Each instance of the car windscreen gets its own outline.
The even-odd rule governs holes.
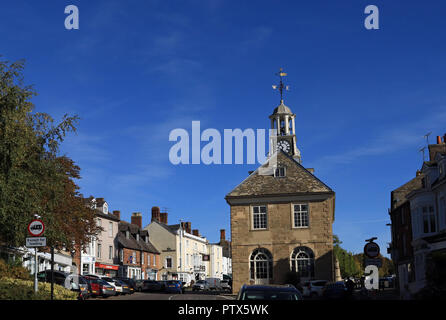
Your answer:
[[[105,285],[109,286],[109,285],[105,280],[99,279],[97,281],[98,284]]]
[[[298,294],[293,292],[281,291],[258,291],[248,290],[244,292],[242,296],[242,300],[300,300],[300,298]]]

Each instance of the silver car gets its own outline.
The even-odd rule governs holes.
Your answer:
[[[222,280],[220,283],[222,289],[226,291],[230,291],[229,292],[231,291],[231,286],[229,284],[229,280]]]
[[[208,282],[204,280],[199,280],[193,285],[192,289],[193,291],[210,290],[210,286]]]

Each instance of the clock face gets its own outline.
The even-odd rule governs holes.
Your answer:
[[[288,141],[284,140],[282,140],[278,142],[277,148],[280,149],[286,153],[290,153],[291,147]]]

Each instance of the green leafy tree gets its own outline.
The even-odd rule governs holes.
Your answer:
[[[58,248],[72,249],[75,242],[82,246],[88,242],[89,237],[98,231],[94,221],[94,211],[83,205],[82,197],[74,180],[80,178],[79,169],[70,158],[58,156],[59,146],[68,132],[74,132],[78,117],[65,115],[60,123],[56,124],[50,115],[43,113],[33,113],[34,107],[31,100],[36,94],[30,86],[24,86],[23,73],[24,61],[10,63],[6,61],[0,61],[0,241],[12,246],[23,246],[25,242],[27,224],[33,219],[35,214],[40,215],[46,226],[45,234],[48,243]]]
[[[354,258],[353,253],[347,251],[340,246],[342,243],[337,235],[333,235],[333,242],[334,246],[333,249],[335,256],[338,260],[342,279],[343,278],[352,277],[357,277],[361,275],[361,270],[356,262]]]

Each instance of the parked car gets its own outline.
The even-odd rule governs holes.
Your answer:
[[[164,290],[169,293],[183,293],[182,284],[182,282],[177,280],[169,280],[167,281],[166,282],[165,288]]]
[[[128,285],[131,292],[132,295],[136,290],[137,292],[137,286],[135,280],[130,278],[120,277],[115,278],[119,280],[120,280],[127,284]]]
[[[220,284],[221,280],[218,278],[206,278],[205,280],[209,285],[210,290],[220,290],[222,289]]]
[[[322,297],[322,292],[324,288],[324,286],[329,282],[326,280],[313,280],[305,282],[304,283],[302,287],[302,295],[305,297]]]
[[[123,295],[128,294],[130,294],[131,293],[130,286],[122,281],[117,279],[113,279],[114,282],[119,284],[120,285],[122,289],[122,293]]]
[[[54,284],[60,285],[66,288],[79,293],[78,299],[83,300],[88,298],[89,296],[88,284],[86,280],[81,276],[70,274],[66,272],[53,270],[53,274],[54,280]],[[37,273],[38,282],[39,281],[51,283],[51,270],[45,270]]]
[[[121,283],[109,277],[101,277],[101,279],[105,281],[111,286],[115,288],[116,295],[123,294],[123,291]]]
[[[221,285],[222,290],[230,292],[232,291],[231,285],[229,284],[229,280],[222,280],[220,283],[220,287]]]
[[[193,291],[208,290],[210,290],[210,287],[208,282],[204,280],[197,280],[199,281],[195,282],[192,288]]]
[[[96,297],[101,296],[105,298],[112,296],[116,294],[115,288],[107,283],[107,282],[103,280],[98,277],[85,276],[89,284],[91,293],[93,297]]]
[[[237,300],[304,300],[301,294],[293,285],[248,285],[244,284],[241,288],[238,295]]]
[[[164,290],[164,285],[159,282],[160,281],[150,280],[144,280],[143,283],[142,287],[142,291],[151,292],[159,292]]]
[[[346,285],[344,281],[339,281],[335,282],[327,283],[324,288],[322,292],[322,297],[325,299],[330,300],[334,300],[347,299],[349,295],[348,294],[348,290]]]
[[[141,280],[137,279],[139,280],[134,280],[135,284],[135,291],[141,292],[143,288],[143,281],[145,280]]]

